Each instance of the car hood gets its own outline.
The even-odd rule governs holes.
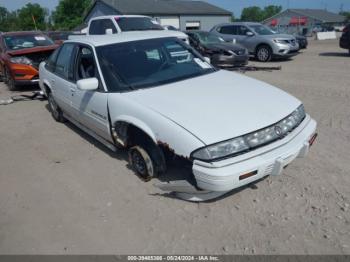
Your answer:
[[[189,37],[184,33],[179,31],[165,30],[157,30],[157,33],[164,35],[164,37],[174,37],[182,39],[186,39]],[[149,30],[147,31],[142,31],[145,32],[149,32],[150,34],[154,33],[154,30]]]
[[[202,44],[207,48],[213,50],[224,50],[229,51],[229,50],[233,51],[237,51],[244,50],[246,49],[242,46],[238,44],[234,44],[228,43],[222,42],[224,43],[207,44]]]
[[[218,71],[213,73],[190,79],[152,88],[144,89],[122,94],[129,98],[157,112],[185,129],[201,140],[205,144],[211,144],[250,133],[275,123],[292,113],[301,103],[299,100],[281,90],[262,82],[239,74],[226,71]]]
[[[28,54],[41,52],[52,51],[59,47],[59,45],[52,45],[48,46],[43,46],[30,48],[26,48],[17,50],[9,50],[7,53],[12,56],[15,56]]]

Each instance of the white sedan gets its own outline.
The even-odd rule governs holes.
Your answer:
[[[299,100],[279,89],[267,84],[239,74],[215,69],[200,55],[181,40],[167,37],[161,32],[148,33],[130,32],[116,35],[96,36],[86,36],[65,42],[48,60],[40,65],[40,86],[47,96],[52,115],[58,121],[69,120],[111,149],[124,148],[129,150],[130,163],[137,174],[145,180],[149,180],[166,172],[169,159],[181,159],[191,167],[189,181],[193,181],[189,190],[184,183],[171,182],[160,185],[161,189],[179,192],[180,196],[188,200],[199,201],[218,196],[269,175],[280,175],[284,167],[298,157],[305,157],[316,136],[316,122],[305,113],[303,105]]]

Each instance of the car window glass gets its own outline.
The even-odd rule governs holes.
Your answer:
[[[53,52],[49,58],[46,63],[46,67],[48,70],[53,72],[55,70],[55,66],[58,54],[59,54],[60,48],[57,49]]]
[[[89,32],[89,34],[94,35],[101,35],[105,34],[105,32],[101,26],[101,22],[100,21],[102,20],[95,20],[90,23]]]
[[[249,32],[251,31],[245,26],[237,26],[237,35],[246,35],[248,31]]]
[[[161,85],[194,77],[214,72],[216,70],[189,47],[180,40],[173,38],[160,38],[158,39],[143,40],[109,45],[97,47],[97,54],[105,82],[109,91],[113,92],[128,91],[136,89]]]
[[[224,26],[220,28],[219,32],[223,34],[234,35],[236,34],[235,26]]]
[[[101,23],[101,27],[103,31],[102,35],[103,34],[105,34],[107,29],[112,29],[113,34],[117,33],[117,31],[114,24],[113,23],[110,19],[104,19],[99,23]]]
[[[55,70],[56,73],[64,78],[68,79],[72,79],[72,57],[74,48],[74,44],[64,44],[62,47],[57,59]]]
[[[153,49],[151,50],[146,50],[145,52],[148,59],[159,60],[157,61],[161,60],[161,56],[158,49]]]
[[[90,78],[94,78],[94,77],[98,78],[98,75],[93,53],[91,49],[86,47],[80,47],[78,53],[78,58],[76,70],[76,79],[78,80]]]

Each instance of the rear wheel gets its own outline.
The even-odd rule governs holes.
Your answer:
[[[261,62],[267,62],[271,60],[272,56],[272,51],[270,47],[266,45],[262,45],[258,47],[256,51],[256,59]]]
[[[49,92],[48,95],[48,101],[50,110],[53,117],[57,122],[65,122],[65,117],[64,119],[63,113],[55,101],[53,96],[51,92]]]

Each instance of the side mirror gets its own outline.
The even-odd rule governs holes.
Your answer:
[[[250,36],[254,36],[254,33],[253,33],[249,31],[246,33],[246,35],[252,37]]]
[[[113,30],[110,28],[109,28],[105,30],[105,34],[108,35],[112,35],[113,34]]]
[[[99,86],[99,82],[97,78],[88,78],[86,79],[82,79],[77,81],[77,87],[79,90],[86,91],[92,91],[97,90]]]

